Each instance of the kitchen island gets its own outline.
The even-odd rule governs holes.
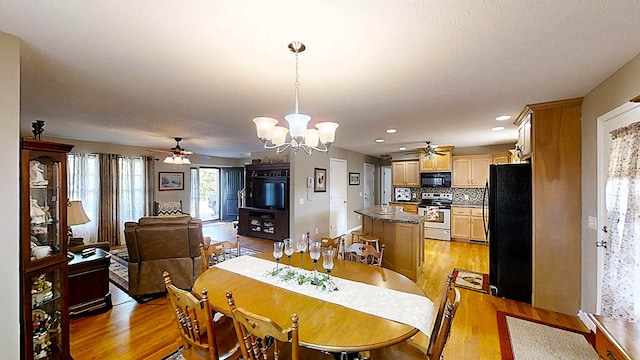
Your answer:
[[[400,206],[382,206],[378,205],[354,211],[362,216],[362,230],[364,234],[378,237],[381,244],[385,244],[385,252],[383,258],[383,266],[402,274],[415,281],[417,277],[418,268],[424,263],[424,216],[404,212]]]

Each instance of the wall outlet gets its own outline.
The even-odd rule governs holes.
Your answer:
[[[304,198],[300,198],[299,201],[299,205],[304,205]]]
[[[358,220],[361,220],[361,215],[358,214],[357,217]]]
[[[469,200],[469,195],[465,194],[464,195],[464,200]]]
[[[359,196],[362,197],[362,192],[359,192]]]
[[[318,228],[315,228],[315,234],[317,235],[319,232]]]

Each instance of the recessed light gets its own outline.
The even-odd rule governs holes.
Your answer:
[[[497,132],[500,131],[502,131],[506,128],[503,126],[498,126],[491,128],[491,131]]]
[[[397,132],[397,130],[393,128],[389,128],[391,129],[387,129],[386,132],[386,133],[391,134],[393,134]]]
[[[404,151],[408,149],[404,146],[402,146],[397,149],[400,151]]]
[[[381,138],[379,138],[374,141],[377,143],[383,143],[385,140]]]
[[[497,119],[495,120],[500,121],[504,121],[512,119],[510,115],[502,115],[495,118]]]

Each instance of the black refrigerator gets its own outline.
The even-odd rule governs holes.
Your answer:
[[[489,281],[492,294],[504,298],[531,303],[532,283],[532,192],[531,169],[530,163],[521,163],[517,164],[499,164],[490,166],[489,189],[489,254],[490,258]]]

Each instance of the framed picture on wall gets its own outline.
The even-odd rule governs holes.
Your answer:
[[[360,185],[360,173],[356,172],[349,172],[349,185]]]
[[[315,168],[314,171],[314,192],[326,192],[326,183],[327,179],[326,174],[326,169],[319,168]]]
[[[184,172],[159,172],[159,188],[158,186],[159,191],[176,190],[184,190]]]

